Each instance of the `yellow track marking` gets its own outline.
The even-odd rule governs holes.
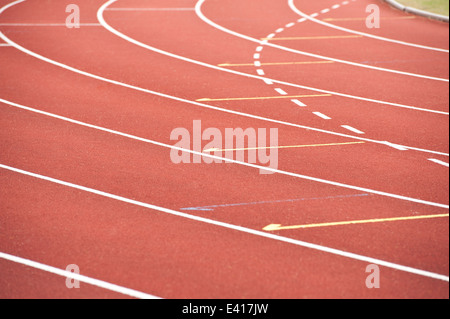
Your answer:
[[[368,18],[364,18],[360,17],[362,18],[328,18],[321,20],[324,21],[363,21],[367,19]],[[415,16],[407,16],[405,17],[395,17],[383,18],[382,16],[381,20],[388,20],[407,19],[415,19]]]
[[[312,228],[323,227],[336,226],[356,224],[379,223],[385,222],[402,221],[411,220],[428,219],[449,217],[449,214],[438,214],[436,215],[426,215],[406,217],[389,218],[379,219],[357,220],[353,221],[335,222],[327,223],[313,224],[290,226],[283,226],[279,224],[272,224],[267,226],[262,229],[266,231],[288,230],[299,229]]]
[[[266,149],[276,149],[296,148],[317,147],[331,146],[346,145],[359,144],[363,144],[366,142],[347,142],[345,143],[336,143],[322,144],[302,145],[282,146],[266,147],[246,148],[226,149],[218,149],[214,148],[206,150],[203,151],[206,152],[217,152],[222,151],[220,152],[227,151],[238,151]]]
[[[355,38],[360,38],[364,36],[358,35],[348,35],[346,36],[320,36],[300,37],[290,37],[270,38],[262,38],[261,40],[279,41],[280,40],[313,40],[332,39],[336,39]]]
[[[283,62],[265,63],[261,63],[261,66],[265,66],[284,65],[295,65],[314,64],[325,64],[334,63],[334,61],[307,61],[303,62]],[[236,64],[226,63],[224,64],[219,64],[218,66],[224,67],[239,66],[255,66],[254,63],[248,63]]]
[[[316,95],[307,95],[287,96],[279,96],[263,97],[259,97],[239,98],[221,98],[215,99],[205,98],[195,100],[198,102],[217,101],[228,101],[249,100],[255,100],[276,99],[285,99],[302,98],[323,97],[333,96],[330,94],[318,94]]]

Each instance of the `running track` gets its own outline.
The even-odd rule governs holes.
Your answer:
[[[0,181],[0,298],[227,298],[448,298],[449,250],[448,198],[449,108],[448,24],[403,14],[381,1],[231,0],[80,0],[24,1],[0,0]],[[263,163],[173,164],[169,153],[176,143],[169,138],[175,127],[192,130],[193,120],[201,120],[202,128],[278,128],[279,146],[316,145],[308,147],[279,149],[279,166],[269,174],[259,174]],[[374,2],[381,8],[381,29],[369,29],[365,26],[366,6]],[[66,29],[66,5],[74,3],[81,7],[81,28]],[[380,266],[381,288],[366,288],[366,267],[372,263]],[[66,288],[67,265],[79,266],[81,289]],[[322,224],[312,228],[265,228],[274,224],[285,226]],[[378,222],[324,226],[329,223],[374,220]],[[207,156],[224,157],[222,151]]]

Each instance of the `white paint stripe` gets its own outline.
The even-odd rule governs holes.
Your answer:
[[[261,52],[262,51],[264,47],[262,46],[258,46],[256,49],[257,52]]]
[[[261,67],[261,62],[259,61],[255,61],[254,64],[256,67]]]
[[[359,130],[348,125],[342,125],[342,127],[346,129],[356,133],[359,134],[365,134],[365,133]]]
[[[293,22],[286,24],[286,26],[284,27],[288,28],[292,27],[296,24]]]
[[[284,28],[280,28],[276,30],[275,33],[280,33],[284,31]]]
[[[309,16],[314,17],[315,17],[319,15],[318,13],[314,13]]]
[[[357,67],[390,73],[407,76],[414,77],[431,80],[445,82],[449,82],[449,79],[430,76],[401,71],[397,70],[378,67],[366,64],[363,64],[320,55],[308,52],[301,51],[290,48],[267,42],[266,44],[271,47],[285,51],[290,52],[301,55],[308,56],[328,61],[332,61]],[[252,42],[261,43],[260,40],[239,33],[228,29],[224,27],[217,24],[209,19],[202,13],[201,8],[203,4],[206,0],[198,0],[196,7],[196,14],[206,23],[217,29],[227,33],[247,40]],[[110,0],[112,3],[118,0]]]
[[[170,149],[219,160],[230,163],[241,165],[260,170],[264,170],[288,176],[316,182],[360,191],[378,195],[417,203],[437,207],[449,209],[448,205],[413,198],[370,189],[346,184],[309,176],[261,166],[253,164],[225,158],[205,153],[198,152],[170,145],[144,138],[91,124],[46,112],[38,110],[15,103],[0,99],[0,102],[4,103],[8,105],[36,113],[54,118],[82,126],[120,136]]]
[[[254,59],[258,59],[259,60],[261,56],[261,54],[257,53],[255,53],[253,57]]]
[[[9,47],[12,45],[5,43],[0,43],[0,47]]]
[[[107,282],[71,272],[57,268],[44,264],[27,259],[0,252],[0,258],[16,263],[24,265],[47,272],[67,278],[72,279],[108,290],[136,298],[143,299],[162,299],[158,297],[138,291],[120,286]]]
[[[117,195],[71,183],[42,175],[0,164],[0,168],[57,184],[80,190],[115,200],[161,212],[188,219],[233,230],[250,234],[291,244],[324,252],[339,256],[361,261],[365,263],[375,264],[397,270],[444,281],[449,281],[449,277],[447,276],[389,262],[332,248],[303,241],[293,239],[264,232],[223,222],[188,214],[162,207],[134,200]]]
[[[258,69],[257,72],[257,74],[261,75],[259,76],[264,76],[265,74],[264,70],[260,69]]]
[[[336,4],[332,6],[332,9],[337,9],[341,6],[338,4]]]
[[[288,93],[283,90],[284,89],[278,88],[273,89],[281,95],[287,95]]]
[[[324,14],[330,12],[330,9],[326,8],[328,9],[325,9],[321,10],[321,13]]]
[[[269,34],[266,38],[267,39],[269,39],[274,38],[276,34],[274,33]]]
[[[314,115],[315,113],[315,115],[327,120],[330,120],[331,118],[319,112],[313,112]]]
[[[80,70],[44,57],[25,48],[12,41],[1,32],[0,33],[0,38],[20,51],[25,53],[38,59],[78,74],[115,85],[138,91],[185,103],[213,110],[236,115],[273,123],[289,126],[332,135],[339,136],[380,144],[385,144],[385,142],[336,132],[310,127],[303,125],[273,119],[260,116],[218,107],[189,100],[150,90],[128,84],[118,81],[109,79]],[[441,152],[414,147],[408,146],[403,146],[411,150],[445,156],[449,156],[449,154]],[[289,85],[293,85],[286,82],[269,79],[248,74],[242,73],[242,75],[261,80],[269,80],[280,84]],[[18,3],[24,2],[26,0],[18,0],[4,7],[0,8],[0,14],[8,8]],[[319,92],[333,94],[331,91],[324,91],[320,90]],[[3,103],[10,104],[10,102],[0,99]],[[220,69],[225,71],[228,69],[220,68]],[[295,87],[306,88],[301,86],[297,86]],[[339,93],[334,94],[339,95]]]
[[[305,13],[299,10],[295,5],[294,0],[288,0],[290,8],[296,13],[306,19],[325,26],[342,31],[359,35],[366,37],[388,42],[399,44],[401,45],[413,47],[447,53],[449,52],[449,50],[411,43],[403,41],[392,39],[358,31],[342,27],[329,23],[316,19],[312,18]]]
[[[110,11],[193,11],[196,9],[194,8],[177,8],[173,7],[175,8],[108,8],[105,10]]]
[[[291,101],[297,105],[301,107],[303,107],[308,106],[300,101],[301,100],[296,99],[292,99]]]
[[[447,163],[437,159],[430,158],[429,161],[431,161],[438,164],[448,167],[449,167],[449,163]]]
[[[300,23],[301,23],[307,20],[306,18],[302,18],[298,20],[296,21]]]
[[[385,144],[393,148],[403,151],[407,151],[408,149],[404,147],[403,146],[388,142],[387,140],[385,143]]]
[[[103,17],[103,10],[108,6],[117,0],[110,0],[101,7],[98,12],[97,15],[100,22],[107,30],[127,41],[146,49],[165,55],[191,63],[218,70],[246,77],[262,80],[265,79],[255,75],[241,72],[220,67],[191,59],[164,51],[150,46],[131,38],[116,30],[106,23]],[[370,102],[404,108],[406,109],[410,109],[445,115],[449,116],[449,113],[440,111],[426,109],[395,103],[366,98],[347,94],[314,88],[278,80],[270,79],[272,82],[289,86],[306,89],[312,91],[335,95],[344,97],[354,99]],[[19,49],[30,54],[31,51],[25,49],[16,43],[14,46]],[[0,37],[6,38],[1,32],[0,33]],[[8,39],[6,42],[15,43]],[[37,54],[33,53],[37,58]],[[267,45],[267,40],[265,42]]]
[[[273,85],[274,84],[271,80],[267,79],[264,79],[264,82],[269,85]]]

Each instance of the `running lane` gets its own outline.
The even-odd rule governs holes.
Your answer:
[[[379,293],[364,288],[366,264],[228,230],[138,208],[2,170],[4,214],[6,229],[3,250],[63,268],[75,258],[83,273],[167,298],[219,297],[225,298],[280,297],[284,298],[361,296],[370,298]],[[85,128],[2,104],[2,163],[146,202],[257,229],[273,223],[291,224],[377,217],[411,216],[421,214],[444,213],[448,210],[365,194],[280,175],[260,176],[256,170],[238,165],[175,165],[170,162],[169,150]],[[169,143],[170,130],[177,127],[191,127],[193,119],[201,119],[205,127],[263,127],[262,123],[255,120],[218,113],[91,79],[40,61],[7,46],[2,53],[7,58],[2,77],[3,98],[67,116]],[[62,28],[65,37],[55,37],[59,51],[31,41],[31,37],[55,32],[53,28],[32,33],[33,29],[8,29],[8,35],[20,38],[22,44],[81,68],[119,79],[123,77],[140,85],[170,91],[183,83],[185,89],[194,89],[177,78],[170,78],[177,72],[185,77],[184,67],[170,59],[151,55],[116,39],[104,31],[83,28],[74,38]],[[374,256],[448,275],[448,248],[443,243],[448,236],[448,222],[430,219],[412,223],[369,226],[361,229],[305,232],[289,231],[291,238],[308,238],[315,242]],[[383,159],[389,163],[379,170],[395,172],[399,181],[414,179],[410,184],[426,182],[430,176],[442,175],[444,168],[430,163],[419,176],[411,176],[411,167],[421,166],[423,155],[409,151],[407,160],[396,151],[381,145],[361,145],[365,150],[350,153],[344,148],[322,152],[312,148],[305,153],[285,153],[280,156],[280,168],[316,172],[327,170],[323,174],[398,190],[439,200],[444,199],[446,183],[436,183],[433,189],[421,190],[411,185],[390,185],[391,176],[384,179],[364,176]],[[448,297],[448,283],[382,268],[387,284],[382,296],[417,297]],[[280,143],[326,143],[330,136],[280,126]],[[140,68],[123,64],[127,53],[139,60],[146,58],[162,66],[145,65],[136,80],[133,76]],[[83,43],[82,38],[105,48],[112,42],[119,58],[98,54]],[[173,68],[173,73],[165,77],[156,72],[164,67]],[[226,204],[211,211],[194,209],[219,204]],[[268,206],[235,205],[269,201]],[[203,94],[214,85],[210,85],[198,91]],[[8,273],[21,274],[18,266]],[[386,249],[385,242],[397,242]],[[365,230],[374,235],[361,237]],[[126,233],[127,237],[118,239],[117,235]],[[196,79],[186,75],[185,81]],[[144,76],[145,71],[155,76]],[[341,137],[336,142],[348,141]],[[33,290],[37,296],[44,294]]]

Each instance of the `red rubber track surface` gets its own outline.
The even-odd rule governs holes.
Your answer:
[[[0,41],[0,185],[0,252],[65,270],[70,263],[78,265],[83,275],[163,298],[448,298],[449,252],[448,217],[387,222],[391,218],[448,214],[448,168],[429,159],[448,163],[449,148],[448,82],[339,63],[297,63],[327,61],[265,45],[258,55],[261,67],[254,64],[259,44],[210,26],[195,13],[196,0],[118,0],[102,13],[107,24],[130,38],[157,49],[222,68],[258,76],[257,69],[263,69],[268,78],[322,90],[404,105],[408,108],[337,95],[299,98],[306,106],[300,107],[273,90],[280,87],[290,96],[316,95],[317,91],[262,80],[182,60],[141,47],[114,34],[98,22],[97,13],[106,0],[37,1],[29,0],[12,5],[0,15],[0,31],[9,42]],[[229,30],[260,40],[275,32],[272,43],[292,49],[361,64],[444,79],[449,79],[448,53],[362,37],[348,37],[348,33],[300,19],[286,1],[254,0],[205,0],[200,10],[208,19]],[[174,128],[185,128],[192,133],[194,120],[201,120],[202,128],[278,128],[279,146],[312,145],[316,147],[279,149],[278,170],[306,176],[288,176],[282,173],[262,175],[258,169],[239,164],[173,164],[169,148],[97,129],[104,128],[173,146],[170,136]],[[366,6],[374,1],[294,1],[295,6],[308,15],[341,4],[316,18],[350,29],[393,39],[448,50],[449,24],[407,15],[392,8],[382,1],[375,1],[381,11],[381,29],[369,29],[365,26]],[[82,283],[80,289],[66,289],[65,278],[0,257],[0,298],[125,298],[124,294]],[[4,166],[22,170],[167,209],[385,261],[443,276],[445,280],[380,265],[381,288],[369,289],[366,284],[368,262],[141,207],[14,171]],[[300,225],[384,218],[384,222],[271,231],[262,230],[269,224]],[[64,24],[68,13],[64,10],[71,2],[80,6],[82,26],[78,30],[47,24]],[[121,83],[183,99],[167,98],[78,73],[68,67]],[[96,126],[88,127],[16,106],[20,105]],[[108,10],[112,8],[170,8],[191,8],[193,10]],[[403,151],[384,145],[385,141],[413,148]],[[308,177],[354,186],[350,188],[312,180]],[[359,135],[342,127],[346,124],[363,132]],[[12,0],[0,0],[0,8],[10,4]],[[334,146],[317,146],[334,143],[354,143]],[[321,132],[285,123],[325,130]],[[315,111],[328,116],[328,120],[318,117]],[[398,195],[422,201],[401,200]]]

